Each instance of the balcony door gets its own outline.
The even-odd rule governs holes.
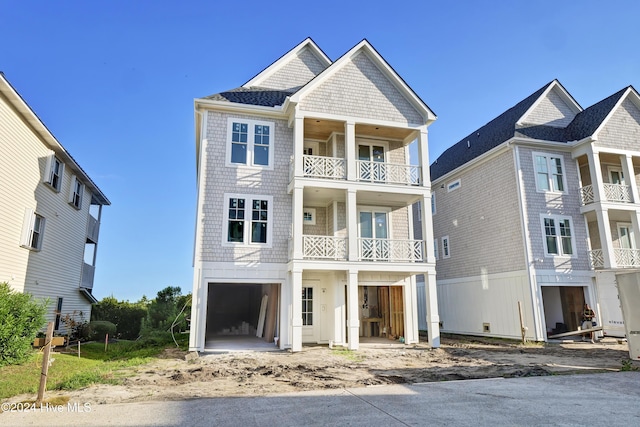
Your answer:
[[[380,208],[373,208],[369,209],[359,209],[359,224],[360,246],[361,259],[366,260],[387,260],[389,257],[389,246],[388,211]]]
[[[635,244],[632,226],[630,223],[618,223],[617,226],[619,239],[620,249],[635,249]]]
[[[385,181],[386,177],[385,162],[385,148],[383,145],[367,144],[358,144],[358,160],[360,160],[359,175],[360,173],[359,179],[367,181],[380,182]]]
[[[610,182],[612,184],[621,185],[625,185],[624,176],[621,168],[608,167]]]

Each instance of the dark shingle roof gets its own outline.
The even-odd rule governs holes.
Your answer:
[[[481,155],[511,138],[516,134],[516,123],[553,82],[550,82],[532,94],[479,129],[473,132],[443,152],[430,167],[431,179],[434,180]],[[517,129],[518,133],[530,132],[534,134],[551,134],[557,131],[547,126],[537,126]]]
[[[287,97],[293,94],[294,91],[277,90],[268,88],[254,87],[247,88],[243,87],[239,87],[234,89],[204,97],[203,99],[208,99],[218,101],[224,101],[228,102],[252,105],[272,107],[282,105]]]
[[[593,134],[601,124],[627,90],[627,87],[580,112],[567,127],[565,131],[565,141],[575,141],[583,139]]]

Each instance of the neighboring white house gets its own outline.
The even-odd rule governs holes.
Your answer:
[[[431,200],[427,145],[427,128],[437,117],[365,39],[333,62],[308,38],[239,88],[195,100],[196,146],[198,197],[194,255],[193,306],[191,320],[190,350],[216,349],[216,340],[236,334],[260,336],[269,343],[277,339],[279,347],[299,351],[304,343],[331,343],[357,349],[360,342],[382,338],[419,342],[415,274],[426,274],[428,283],[425,304],[429,310],[429,342],[436,348],[439,344],[433,246],[413,237],[411,204]],[[432,242],[430,210],[423,211],[423,234]],[[416,140],[419,150],[418,164],[410,165],[408,145]]]
[[[582,108],[558,81],[554,80],[448,149],[431,166],[433,223],[437,261],[437,291],[443,332],[517,338],[521,336],[518,301],[522,304],[528,339],[542,341],[554,333],[577,330],[582,321],[583,304],[587,302],[594,307],[606,335],[623,336],[624,331],[615,282],[615,271],[640,266],[640,99],[633,87],[628,87],[586,109]]]
[[[99,227],[102,207],[111,203],[46,127],[18,93],[0,72],[0,282],[8,282],[15,291],[31,293],[35,298],[49,298],[48,321],[55,321],[56,332],[65,328],[60,319],[67,314],[89,321],[92,303],[96,302],[92,292]]]

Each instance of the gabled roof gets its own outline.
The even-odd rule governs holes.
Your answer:
[[[291,96],[291,102],[297,103],[303,97],[312,91],[344,67],[354,57],[362,52],[366,53],[380,70],[389,80],[406,98],[416,109],[424,115],[426,121],[432,121],[436,119],[436,115],[408,85],[373,47],[366,39],[364,39],[343,55],[317,76]]]
[[[61,158],[74,172],[78,177],[92,192],[92,199],[102,205],[110,205],[111,203],[94,182],[49,130],[36,114],[6,78],[2,72],[0,72],[0,92],[8,101],[13,107],[35,131],[43,142]]]
[[[254,86],[261,86],[265,80],[266,80],[274,74],[293,58],[297,56],[304,48],[309,49],[314,56],[322,63],[324,64],[325,68],[331,65],[331,61],[327,56],[310,37],[308,37],[297,45],[251,79],[241,86],[247,88]]]
[[[272,107],[282,105],[287,97],[294,93],[293,91],[276,90],[267,88],[256,87],[244,88],[246,87],[241,87],[205,97],[203,99],[252,105]]]
[[[516,132],[516,125],[537,101],[544,94],[554,85],[560,83],[554,80],[541,88],[485,125],[465,137],[442,153],[430,167],[431,179],[434,180],[457,168],[512,138]],[[533,128],[539,128],[536,132],[541,133],[545,132],[550,134],[558,131],[553,129],[542,129],[549,127],[539,126]],[[518,129],[519,133],[526,132],[526,129]]]
[[[567,141],[578,141],[590,136],[594,135],[624,96],[630,89],[633,90],[632,86],[629,86],[593,105],[589,107],[577,115],[574,119],[567,127],[565,131],[565,137]]]

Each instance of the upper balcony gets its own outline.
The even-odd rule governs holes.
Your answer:
[[[613,253],[617,268],[640,268],[640,250],[634,249],[614,248]],[[594,269],[603,269],[605,266],[604,254],[602,249],[589,250],[590,265]]]
[[[633,203],[631,188],[629,185],[604,183],[603,185],[604,189],[604,194],[603,201],[623,203]],[[587,205],[595,202],[594,190],[592,185],[587,185],[580,188],[581,201],[582,205]]]
[[[376,161],[356,160],[356,173],[355,178],[357,181],[381,184],[411,185],[416,186],[421,184],[421,169],[419,166]],[[347,166],[345,158],[309,155],[303,155],[303,171],[304,177],[337,180],[347,180]],[[294,164],[292,159],[290,167],[290,179],[293,179],[294,173]]]
[[[410,240],[374,238],[358,238],[358,256],[356,261],[399,262],[423,262],[425,255],[424,240]],[[303,235],[303,257],[307,260],[321,260],[348,261],[348,239],[344,237],[313,235]]]

